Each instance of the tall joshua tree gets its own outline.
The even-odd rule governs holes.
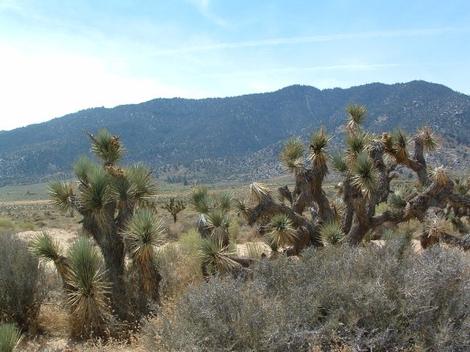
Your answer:
[[[142,269],[136,271],[140,277],[139,282],[146,287],[132,288],[140,295],[148,294],[153,298],[158,297],[158,286],[160,276],[154,262],[151,248],[161,231],[159,226],[157,230],[145,222],[154,219],[151,215],[141,213],[142,209],[153,209],[152,199],[156,192],[156,185],[149,170],[141,165],[125,167],[118,165],[124,154],[124,148],[119,138],[102,129],[97,135],[89,134],[91,149],[99,162],[95,162],[84,156],[73,167],[78,182],[54,182],[50,184],[50,197],[57,206],[65,210],[75,209],[82,217],[81,223],[84,231],[92,238],[101,251],[105,265],[105,277],[110,286],[109,295],[113,311],[122,319],[132,319],[133,315],[129,306],[128,291],[132,289],[126,285],[126,272],[125,259],[127,253],[134,266]],[[64,262],[60,257],[53,260]],[[138,219],[134,219],[135,213]],[[149,292],[149,286],[153,291]],[[63,271],[63,267],[58,271]]]
[[[454,188],[455,184],[448,176],[444,168],[437,168],[431,172],[426,163],[425,152],[432,152],[437,146],[436,139],[431,129],[424,127],[409,139],[402,131],[377,135],[366,132],[362,126],[367,111],[363,106],[353,105],[347,108],[347,121],[345,127],[345,150],[340,154],[329,155],[327,149],[329,138],[323,128],[313,134],[306,149],[300,139],[294,138],[287,141],[280,155],[280,160],[295,178],[295,188],[291,191],[286,185],[278,190],[281,200],[289,199],[289,204],[278,202],[267,187],[258,183],[251,184],[251,191],[254,201],[250,207],[240,201],[239,210],[246,218],[250,225],[260,224],[269,230],[271,244],[282,244],[288,247],[288,253],[297,254],[307,246],[322,246],[327,242],[334,243],[345,240],[352,245],[358,245],[368,232],[387,222],[398,224],[413,218],[426,222],[433,208],[454,208],[459,210],[453,212],[454,218],[470,214],[470,196],[466,193],[462,194],[463,187],[457,187],[458,193]],[[406,167],[416,173],[420,186],[404,198],[399,189],[392,190],[391,181],[399,175],[394,171],[398,167]],[[328,173],[328,164],[332,164],[344,179],[340,184],[341,201],[328,199],[323,186],[325,178]],[[390,202],[390,209],[381,214],[376,214],[377,205],[383,202]],[[413,145],[413,152],[409,152],[410,141]],[[457,241],[447,240],[448,243],[461,243]]]

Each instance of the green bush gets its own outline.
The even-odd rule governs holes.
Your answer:
[[[22,328],[28,328],[35,320],[39,312],[40,305],[44,296],[44,291],[41,285],[43,272],[38,263],[38,259],[31,255],[28,249],[27,244],[13,235],[7,234],[0,234],[0,322],[15,322]]]
[[[300,259],[282,257],[276,260],[263,260],[253,270],[253,278],[245,281],[228,278],[215,278],[188,291],[176,304],[171,314],[161,316],[149,326],[149,348],[178,351],[309,351],[316,349],[329,351],[349,346],[354,350],[392,351],[399,350],[465,351],[470,344],[470,263],[468,255],[460,251],[435,247],[418,256],[410,250],[408,240],[391,241],[384,247],[368,246],[364,248],[336,247],[305,251]]]

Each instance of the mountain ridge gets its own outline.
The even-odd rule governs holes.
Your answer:
[[[129,151],[126,161],[143,161],[153,167],[159,177],[176,177],[200,181],[211,181],[246,175],[242,178],[263,177],[263,172],[253,171],[269,167],[277,173],[281,172],[275,155],[281,142],[291,135],[297,135],[305,138],[313,129],[323,126],[334,135],[337,144],[340,139],[341,129],[345,116],[345,107],[351,103],[365,104],[368,109],[366,127],[375,132],[379,132],[399,127],[411,132],[424,125],[429,125],[445,138],[445,151],[456,149],[465,153],[469,144],[470,120],[470,97],[442,85],[423,81],[413,81],[405,83],[385,84],[376,82],[349,88],[330,88],[321,90],[307,85],[291,85],[272,92],[249,94],[238,96],[196,99],[176,98],[158,98],[137,104],[129,104],[108,108],[101,107],[86,109],[44,122],[8,131],[0,131],[0,185],[18,182],[34,182],[55,177],[68,177],[72,164],[80,154],[88,154],[86,133],[105,128],[121,136]],[[265,155],[267,165],[260,160],[255,161],[257,155]],[[268,171],[265,176],[273,176]]]

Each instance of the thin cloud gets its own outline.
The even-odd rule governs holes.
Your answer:
[[[188,0],[198,11],[201,15],[208,19],[212,22],[221,27],[228,27],[228,22],[222,18],[213,13],[213,12],[210,6],[210,0]]]
[[[409,29],[402,30],[380,31],[349,33],[344,33],[321,35],[271,38],[259,40],[232,42],[224,42],[179,48],[154,51],[154,55],[160,56],[169,55],[213,51],[229,49],[233,49],[276,46],[287,45],[312,43],[359,39],[391,38],[406,37],[418,37],[438,35],[449,33],[454,33],[469,32],[470,28],[441,27],[441,28]],[[201,3],[206,1],[197,1]]]

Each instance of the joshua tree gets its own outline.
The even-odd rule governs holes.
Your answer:
[[[200,253],[203,275],[207,278],[210,274],[219,273],[235,273],[250,265],[254,260],[237,256],[236,250],[232,243],[230,243],[229,230],[228,232],[230,221],[229,212],[231,208],[232,198],[231,194],[227,193],[223,193],[218,196],[209,195],[207,188],[203,187],[198,187],[193,190],[192,198],[192,202],[196,210],[200,213],[197,225],[198,230],[203,240],[200,249]]]
[[[353,105],[347,108],[348,119],[345,128],[345,151],[341,154],[328,155],[327,149],[329,137],[322,128],[311,136],[307,156],[303,142],[297,138],[288,140],[281,151],[280,160],[295,178],[295,186],[292,192],[287,186],[279,188],[281,202],[277,201],[270,190],[264,185],[257,183],[251,184],[252,206],[239,202],[239,212],[243,214],[250,225],[258,224],[267,231],[268,242],[274,250],[278,246],[288,247],[288,253],[297,254],[307,246],[321,246],[347,240],[351,245],[359,244],[367,233],[387,222],[396,224],[415,218],[423,222],[429,217],[429,213],[434,207],[452,209],[454,219],[470,214],[470,197],[462,181],[456,185],[449,177],[443,168],[436,168],[430,172],[425,159],[425,152],[432,152],[437,146],[436,139],[432,131],[426,127],[420,130],[410,139],[401,131],[376,135],[364,131],[362,125],[367,111],[363,106]],[[399,175],[394,171],[398,167],[406,167],[416,173],[419,184],[417,188],[405,196],[400,188],[392,190],[391,181]],[[341,201],[327,199],[323,184],[328,171],[328,159],[344,179],[338,186],[341,196]],[[376,214],[377,204],[389,201],[389,209],[381,214]],[[409,153],[408,146],[411,141],[413,145],[413,153]],[[448,243],[461,244],[461,242],[447,239]],[[289,205],[285,204],[284,200],[289,200]]]
[[[178,222],[177,221],[177,214],[182,211],[186,208],[186,206],[182,200],[177,200],[176,201],[174,197],[171,197],[167,203],[163,206],[161,208],[166,210],[172,215],[174,223]]]
[[[106,295],[110,300],[112,310],[121,320],[136,319],[135,313],[130,304],[130,297],[140,297],[140,299],[157,299],[160,277],[153,258],[153,245],[161,232],[161,227],[156,225],[154,214],[151,210],[155,207],[152,201],[156,191],[156,185],[149,170],[140,164],[125,168],[118,165],[124,153],[124,149],[118,137],[112,135],[104,129],[95,135],[90,134],[91,148],[100,163],[96,163],[85,157],[81,158],[75,165],[74,170],[78,181],[74,183],[64,182],[54,182],[50,184],[50,197],[57,206],[68,211],[75,209],[82,217],[81,222],[84,232],[90,236],[99,248],[103,257],[105,270],[103,278],[109,285]],[[54,261],[60,274],[64,280],[64,285],[75,287],[79,278],[78,268],[74,266],[73,256],[65,258],[57,250],[50,252],[41,252],[38,245],[38,253]],[[127,253],[131,261],[131,268],[139,268],[132,271],[132,275],[137,275],[139,287],[127,285],[125,258]],[[55,244],[43,238],[42,242],[46,248],[54,248]]]

